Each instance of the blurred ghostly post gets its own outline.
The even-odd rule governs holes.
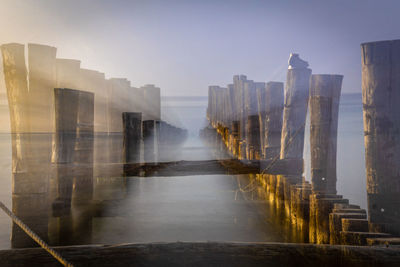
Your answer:
[[[308,63],[300,59],[297,54],[291,54],[289,61],[289,68],[287,73],[287,77],[285,89],[285,103],[283,113],[283,119],[280,156],[281,159],[303,159],[304,137],[304,129],[308,104],[309,88],[309,82],[311,73],[311,69],[307,68]],[[304,65],[296,63],[297,61],[306,63]],[[292,64],[291,60],[295,61]]]
[[[128,112],[124,112],[122,115],[123,122],[124,136],[123,142],[124,144],[124,158],[126,163],[140,162],[140,149],[142,130],[142,114],[140,113]]]
[[[282,121],[283,107],[284,96],[283,87],[283,83],[279,82],[269,82],[266,84],[265,97],[265,124],[264,122],[265,133],[262,139],[264,139],[264,157],[267,159],[272,159],[276,157],[280,154],[281,142]]]
[[[312,75],[310,83],[310,135],[311,157],[311,173],[312,189],[314,193],[336,194],[336,161],[337,139],[338,117],[341,88],[343,75]]]
[[[56,61],[56,88],[66,88],[75,89],[80,88],[80,63],[82,63],[78,60],[68,59],[63,59],[57,58]]]
[[[54,130],[54,89],[56,85],[56,55],[57,49],[51,46],[35,44],[28,44],[29,88],[29,116],[31,124],[30,137],[31,153],[34,155],[36,164],[36,171],[31,173],[36,173],[35,181],[42,180],[44,183],[49,184],[52,170],[51,165],[52,145],[52,141]]]
[[[156,145],[155,143],[157,138],[156,135],[156,124],[154,120],[147,120],[143,122],[142,128],[143,132],[144,152],[144,161],[147,162],[156,162]]]
[[[156,87],[151,84],[149,84],[144,86],[143,85],[142,89],[144,93],[144,115],[145,113],[143,120],[157,120],[157,121],[161,120],[161,103],[160,92],[160,88]]]
[[[238,128],[239,132],[238,157],[241,159],[245,158],[246,154],[246,145],[245,141],[246,131],[244,113],[244,82],[247,81],[247,77],[244,75],[234,75],[233,78],[233,83],[235,95],[235,98],[236,118],[239,123],[239,127]]]
[[[263,87],[256,87],[257,101],[258,117],[259,121],[260,135],[259,133],[260,141],[260,158],[264,159],[265,157],[265,127],[266,107],[266,88],[265,83]]]
[[[391,233],[395,235],[400,235],[400,154],[400,40],[375,42],[361,44],[362,52],[362,80],[365,147],[368,202],[370,230]]]
[[[235,111],[234,92],[234,88],[233,84],[228,84],[227,87],[227,99],[229,107],[228,112],[227,119],[228,135],[228,140],[227,140],[229,152],[234,155],[234,146],[233,127],[233,121],[235,120],[234,115]]]
[[[56,83],[56,48],[44,45],[34,44],[28,44],[29,68],[29,91],[30,111],[30,117],[33,124],[31,124],[31,131],[35,133],[52,133],[54,130],[54,112],[53,114],[54,106],[54,100],[53,93]],[[50,163],[51,151],[51,134],[50,134],[47,141],[49,145],[45,150],[42,145],[40,149],[46,157],[46,162]]]
[[[157,158],[158,150],[158,144],[157,142],[159,133],[157,132],[156,121],[161,121],[161,107],[160,88],[156,87],[151,84],[147,84],[140,88],[143,90],[144,105],[143,108],[143,130],[144,158],[145,162],[156,162],[158,157]]]
[[[73,197],[75,203],[87,203],[93,199],[93,183],[94,141],[94,93],[79,91],[77,122],[75,150],[75,168],[76,172],[75,179],[75,184]]]
[[[258,113],[257,94],[257,88],[264,88],[266,84],[262,83],[256,83],[252,81],[244,81],[244,107],[246,131],[246,159],[259,159],[261,146],[260,141],[260,125]]]
[[[31,123],[35,123],[31,120],[30,99],[27,80],[27,70],[25,64],[24,45],[12,43],[2,45],[1,49],[3,60],[4,75],[7,91],[10,114],[12,145],[12,211],[34,230],[41,238],[47,240],[48,204],[47,197],[49,168],[49,162],[43,162],[42,156],[48,156],[39,153],[37,159],[35,153],[40,152],[36,150],[37,145],[32,145],[31,141],[32,137]],[[17,225],[13,224],[11,240],[11,246],[14,248],[36,246],[35,242],[30,239]],[[45,140],[43,144],[45,150],[49,147]],[[40,163],[44,164],[43,173],[40,172],[41,168]],[[36,130],[38,125],[32,127]],[[43,136],[47,137],[49,133]]]
[[[110,172],[115,175],[122,175],[123,171],[122,165],[113,163],[121,163],[124,161],[122,152],[123,146],[123,136],[122,113],[130,109],[128,109],[129,104],[127,103],[129,92],[130,87],[130,83],[128,80],[120,78],[111,78],[108,82],[107,120],[108,122],[108,138],[109,162],[112,169]]]
[[[69,210],[71,205],[72,193],[72,188],[74,173],[73,164],[75,160],[75,146],[77,135],[77,127],[79,99],[79,91],[77,90],[62,88],[54,88],[55,108],[55,135],[53,155],[52,159],[55,164],[57,164],[57,179],[58,195],[57,199],[53,204],[53,209],[64,209]]]
[[[303,160],[304,136],[304,131],[308,104],[309,88],[309,82],[311,73],[311,69],[308,68],[308,63],[300,59],[297,54],[291,54],[289,60],[289,68],[287,73],[287,77],[285,89],[285,95],[283,115],[282,130],[281,143],[280,158],[290,160]],[[284,201],[286,211],[290,211],[290,193],[291,185],[303,182],[302,181],[302,173],[294,175],[278,175],[276,189],[277,198]]]
[[[88,92],[94,93],[94,125],[93,148],[93,156],[94,160],[93,175],[95,177],[104,176],[104,164],[108,162],[109,158],[109,144],[107,106],[107,86],[104,73],[93,70],[85,69],[80,69],[79,80],[79,87],[73,87],[73,88]]]

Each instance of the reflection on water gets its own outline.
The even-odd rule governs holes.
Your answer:
[[[100,205],[101,214],[94,218],[93,225],[95,229],[93,236],[93,243],[144,242],[171,241],[278,241],[295,241],[289,237],[285,237],[285,232],[281,225],[275,221],[276,217],[268,202],[261,198],[241,193],[237,194],[239,184],[249,184],[249,176],[209,175],[203,176],[167,177],[157,177],[145,178],[133,177],[127,178],[127,198],[119,201],[103,201]]]
[[[71,209],[53,209],[55,200],[59,195],[57,187],[66,188],[57,181],[57,164],[50,164],[49,154],[43,152],[48,151],[51,137],[41,134],[33,134],[26,138],[14,138],[14,142],[28,142],[29,152],[19,151],[14,155],[25,155],[13,159],[16,163],[11,165],[11,136],[7,134],[0,134],[0,172],[1,200],[7,205],[45,240],[54,245],[166,241],[262,241],[295,242],[308,241],[297,235],[288,222],[283,220],[285,211],[268,196],[268,190],[256,183],[253,176],[243,175],[238,176],[220,175],[169,177],[123,177],[121,165],[122,158],[120,149],[122,141],[122,135],[109,135],[105,137],[95,133],[93,149],[101,152],[104,145],[111,148],[105,151],[113,155],[98,154],[94,153],[93,157],[115,158],[110,164],[78,165],[74,163],[65,165],[72,173],[70,177]],[[341,106],[339,123],[338,150],[338,192],[360,204],[360,198],[355,194],[361,191],[360,196],[365,191],[363,170],[362,126],[361,109],[357,96],[357,103]],[[205,107],[164,107],[164,114],[179,114],[182,125],[189,127],[189,138],[184,145],[165,148],[166,160],[199,160],[223,157],[212,153],[197,137],[198,130],[203,126]],[[0,212],[0,248],[25,247],[34,245],[26,235],[16,227],[11,227],[10,219]],[[347,155],[341,155],[341,147],[351,143],[355,148],[354,153],[347,150]],[[77,178],[82,173],[93,173],[86,179],[90,183],[78,183]],[[354,174],[345,177],[339,173],[349,173],[349,166],[355,162],[361,165],[353,168]],[[79,198],[79,192],[91,192],[89,198]],[[11,185],[11,171],[15,174]],[[348,188],[341,188],[340,184],[346,184]],[[19,166],[12,171],[11,166]],[[354,133],[352,129],[361,129]]]
[[[31,198],[18,205],[29,205],[29,210],[14,210],[18,216],[24,219],[43,239],[48,240],[51,245],[63,245],[101,243],[110,244],[132,242],[187,241],[263,241],[290,242],[297,241],[290,234],[280,220],[276,209],[262,194],[257,195],[258,189],[247,175],[230,176],[226,175],[206,175],[202,176],[166,177],[99,177],[95,178],[93,199],[86,202],[72,200],[71,211],[60,214],[51,213],[50,203],[54,200],[49,193],[48,203],[33,203]],[[19,240],[19,244],[13,243],[13,247],[26,247],[34,245],[27,240],[25,234],[14,227],[12,231],[13,240]],[[251,189],[246,192],[242,192],[238,189],[247,187],[251,183]],[[1,247],[8,248],[6,240],[2,240]],[[47,217],[43,211],[46,207],[51,215]]]

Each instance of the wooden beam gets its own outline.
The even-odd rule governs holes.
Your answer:
[[[265,243],[201,242],[177,242],[171,243],[126,244],[122,245],[92,245],[61,247],[55,249],[76,266],[189,266],[301,266],[305,265],[309,267],[320,266],[329,267],[337,266],[340,262],[340,266],[366,267],[371,266],[397,266],[400,261],[400,249],[393,247],[386,248],[376,247],[340,246],[328,245],[324,246],[309,244]],[[41,248],[29,248],[25,249],[4,250],[0,251],[0,262],[3,267],[14,266],[60,266],[57,261]]]

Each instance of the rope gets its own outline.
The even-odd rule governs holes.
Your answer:
[[[286,150],[291,143],[292,143],[295,138],[305,127],[305,122],[295,133],[284,146],[285,150]],[[279,154],[275,156],[271,162],[261,173],[261,174],[265,174],[265,172],[271,168],[277,161],[279,158],[280,160],[280,154]]]
[[[250,192],[254,190],[254,185],[253,187],[254,181],[253,179],[249,184],[242,188],[239,181],[238,182],[238,190],[235,190],[235,200],[237,199],[237,195],[239,191],[243,193],[245,193]],[[288,141],[285,145],[285,149],[289,148],[288,147],[293,141],[296,137],[305,127],[305,123],[298,129],[297,129],[295,133]],[[265,174],[265,172],[271,168],[280,158],[280,154],[279,154],[275,156],[271,162],[260,174],[261,175]]]
[[[74,266],[65,259],[56,251],[52,248],[43,240],[36,234],[24,223],[11,211],[0,201],[0,207],[12,220],[15,223],[29,236],[44,249],[49,253],[62,264],[65,266],[69,267],[73,267]]]

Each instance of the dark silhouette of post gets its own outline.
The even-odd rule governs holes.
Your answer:
[[[143,121],[142,128],[143,133],[144,153],[144,161],[147,162],[155,162],[156,160],[156,124],[154,120],[145,120],[147,121]]]
[[[122,113],[124,137],[123,142],[123,146],[124,160],[126,163],[140,162],[140,149],[142,134],[142,113],[128,112]]]
[[[309,103],[310,109],[310,135],[311,157],[311,173],[312,189],[314,193],[319,193],[336,194],[336,162],[337,140],[338,117],[341,88],[343,75],[312,75],[310,82],[310,99]]]
[[[53,205],[54,208],[69,208],[71,204],[73,179],[74,175],[73,168],[73,164],[75,160],[75,146],[77,135],[77,123],[79,99],[79,91],[77,90],[62,88],[54,88],[55,108],[55,136],[52,160],[57,166],[57,187],[58,195],[57,199]]]
[[[75,203],[82,203],[86,204],[92,200],[93,196],[93,179],[94,147],[94,115],[95,117],[94,109],[95,105],[94,100],[94,93],[82,91],[79,91],[77,122],[77,131],[75,147],[74,166],[75,164],[75,178],[73,199]]]
[[[400,236],[400,129],[400,40],[375,42],[361,44],[362,52],[362,81],[363,103],[364,131],[368,203],[370,230],[375,231],[388,232]]]

